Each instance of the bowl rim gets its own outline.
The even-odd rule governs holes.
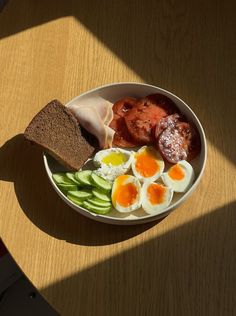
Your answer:
[[[47,155],[49,154],[43,153],[43,160],[46,172],[53,187],[59,195],[68,205],[79,213],[89,218],[110,224],[125,225],[132,225],[144,223],[152,221],[157,220],[166,216],[179,206],[194,192],[198,185],[200,181],[205,170],[207,158],[207,143],[205,133],[201,123],[197,116],[187,103],[179,97],[173,93],[167,90],[154,85],[146,84],[148,83],[132,82],[117,82],[103,85],[86,91],[75,97],[65,104],[66,107],[71,103],[80,98],[86,95],[108,87],[127,85],[130,86],[142,86],[152,88],[159,90],[159,93],[162,93],[183,104],[189,111],[196,121],[198,126],[196,126],[200,134],[201,140],[201,149],[203,152],[203,158],[202,167],[197,177],[192,185],[187,192],[174,203],[168,206],[163,212],[156,214],[147,214],[146,216],[133,218],[128,218],[110,217],[109,215],[105,215],[93,213],[85,209],[78,206],[68,199],[59,189],[55,184],[52,179],[51,175],[51,171],[48,164]]]

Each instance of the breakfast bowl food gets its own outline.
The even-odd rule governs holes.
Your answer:
[[[34,118],[25,131],[26,138],[32,142],[39,144],[44,150],[43,158],[46,171],[52,185],[61,198],[71,207],[79,213],[95,220],[111,224],[126,225],[140,224],[156,220],[165,216],[178,207],[187,199],[196,188],[204,172],[207,154],[206,140],[204,131],[197,117],[187,104],[172,93],[165,90],[151,85],[140,83],[114,83],[91,90],[75,98],[64,106],[55,100],[50,103]],[[47,133],[45,133],[45,119],[47,123]]]

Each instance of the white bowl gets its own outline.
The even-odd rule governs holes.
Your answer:
[[[188,105],[178,97],[173,94],[172,93],[158,87],[142,83],[135,83],[129,82],[127,83],[115,83],[96,88],[84,93],[70,101],[66,106],[79,103],[96,102],[96,98],[102,97],[113,103],[118,100],[125,97],[133,97],[137,98],[144,97],[151,94],[160,93],[167,96],[174,101],[182,113],[191,121],[195,124],[199,132],[201,140],[201,153],[193,160],[191,162],[195,172],[195,181],[187,192],[183,194],[175,194],[174,198],[168,208],[165,209],[161,214],[151,215],[146,214],[142,209],[126,214],[120,213],[114,210],[106,215],[101,215],[95,214],[83,208],[76,205],[67,198],[57,187],[52,179],[52,173],[63,171],[66,169],[55,161],[52,157],[47,154],[43,155],[45,168],[52,185],[61,198],[71,207],[82,215],[101,222],[120,225],[130,225],[150,222],[161,218],[167,215],[185,201],[196,188],[203,174],[207,156],[207,151],[206,138],[200,121]]]

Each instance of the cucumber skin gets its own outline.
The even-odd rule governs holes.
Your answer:
[[[77,185],[73,184],[69,185],[69,183],[68,185],[62,184],[56,184],[59,189],[65,194],[67,194],[68,191],[76,191],[77,189]],[[69,186],[69,189],[68,187]]]
[[[56,174],[52,174],[52,178],[53,180],[56,184],[56,185],[60,184],[67,185],[68,183],[68,185],[72,184],[70,185],[76,184],[72,182],[72,180],[67,177],[65,173],[54,173]],[[61,178],[61,181],[58,181],[58,178]]]
[[[73,196],[71,197],[82,201],[84,201],[85,200],[93,197],[93,195],[91,191],[89,192],[90,191],[86,192],[85,190],[83,191],[77,190],[73,191],[71,190],[67,192],[69,194],[67,195]],[[76,192],[80,193],[78,192],[82,192],[80,191],[87,193],[87,195],[83,197],[84,196],[78,196],[77,197]]]
[[[87,200],[87,201],[96,206],[103,207],[111,207],[112,204],[110,203],[112,202],[104,201],[95,197],[93,197],[88,199]]]
[[[79,206],[83,206],[83,201],[80,201],[75,198],[71,198],[73,197],[67,195],[67,198],[74,203]]]
[[[75,178],[75,174],[73,173],[66,172],[68,173],[65,174],[68,179],[73,183],[79,186],[80,186],[84,185],[80,183],[82,182],[80,182],[76,179]]]
[[[93,190],[92,188],[92,192],[94,196],[102,200],[107,202],[111,202],[111,198],[110,195],[106,194],[108,193],[102,192],[98,188],[94,188]]]
[[[92,181],[91,183],[90,178],[92,171],[90,170],[86,170],[82,171],[79,171],[75,173],[75,179],[80,183],[82,184],[80,185],[88,186],[92,186]],[[83,177],[81,180],[80,176],[82,173],[90,175],[88,177],[88,179],[84,179],[86,180],[84,182]]]
[[[91,204],[87,201],[84,201],[83,203],[83,207],[92,212],[98,214],[104,215],[108,213],[111,209],[111,206],[109,207],[104,208],[96,206]]]
[[[106,180],[101,177],[95,173],[93,172],[91,175],[91,181],[93,185],[94,186],[98,189],[105,193],[109,193],[110,192],[112,188],[112,184],[111,184]],[[101,185],[95,180],[94,181],[94,176],[96,180],[96,176],[100,181],[100,178],[102,182],[103,181],[110,187],[106,188],[105,188]]]

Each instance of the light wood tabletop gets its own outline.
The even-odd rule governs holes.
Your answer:
[[[236,126],[236,80],[235,1],[229,1],[71,1],[33,1],[8,1],[0,14],[0,129],[0,205],[0,235],[18,265],[46,299],[62,315],[203,315],[236,315],[236,148],[235,144]],[[90,220],[80,215],[65,204],[50,185],[43,164],[41,151],[24,140],[22,133],[31,119],[46,103],[55,98],[65,103],[83,92],[103,84],[124,81],[146,82],[171,91],[187,102],[198,116],[205,130],[208,143],[208,158],[205,173],[197,189],[185,203],[161,221],[143,225],[126,227],[107,225]]]

